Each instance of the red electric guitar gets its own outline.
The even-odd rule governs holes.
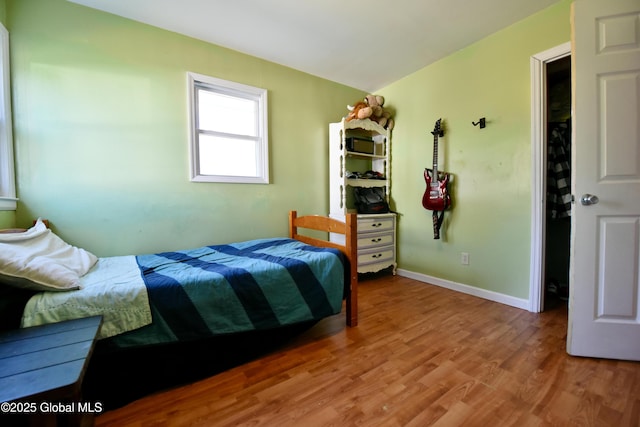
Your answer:
[[[437,119],[434,129],[432,133],[434,137],[433,148],[433,169],[425,169],[424,176],[427,187],[422,199],[423,208],[434,211],[443,211],[451,205],[451,199],[447,188],[450,177],[448,173],[439,173],[437,169],[438,163],[438,138],[444,136],[444,132],[441,126],[441,119]]]

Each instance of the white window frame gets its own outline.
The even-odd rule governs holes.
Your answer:
[[[17,203],[15,184],[15,176],[13,146],[10,89],[10,77],[9,34],[6,28],[0,22],[0,130],[0,210],[15,210]]]
[[[190,180],[194,182],[256,183],[269,184],[269,156],[267,118],[267,90],[191,72],[187,72],[189,104],[190,152]],[[197,88],[204,87],[211,91],[241,98],[255,100],[258,106],[258,111],[255,118],[257,122],[257,148],[255,158],[246,161],[256,161],[256,176],[207,175],[200,172],[199,136],[202,132],[198,125],[198,111]],[[224,135],[233,137],[235,135]]]

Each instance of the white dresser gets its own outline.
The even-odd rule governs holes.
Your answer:
[[[357,233],[358,269],[358,273],[375,272],[391,266],[393,267],[393,274],[395,274],[397,265],[396,262],[396,214],[391,213],[389,214],[374,214],[370,215],[362,214],[358,215]]]

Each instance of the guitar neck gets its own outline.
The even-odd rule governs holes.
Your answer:
[[[438,134],[436,133],[434,134],[433,151],[433,176],[435,181],[439,180],[438,179],[438,174],[437,170],[438,162]]]

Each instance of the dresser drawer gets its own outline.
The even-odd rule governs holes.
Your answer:
[[[394,232],[388,232],[386,233],[364,234],[358,236],[357,245],[358,249],[363,249],[382,246],[393,245],[394,241]]]
[[[358,265],[364,265],[374,263],[380,263],[384,262],[389,261],[390,264],[395,262],[395,250],[394,246],[389,246],[385,247],[382,247],[378,249],[369,249],[371,250],[358,251]]]
[[[361,233],[377,232],[384,231],[390,231],[394,230],[394,225],[395,217],[372,218],[371,217],[367,218],[358,218],[357,230],[359,237]]]

